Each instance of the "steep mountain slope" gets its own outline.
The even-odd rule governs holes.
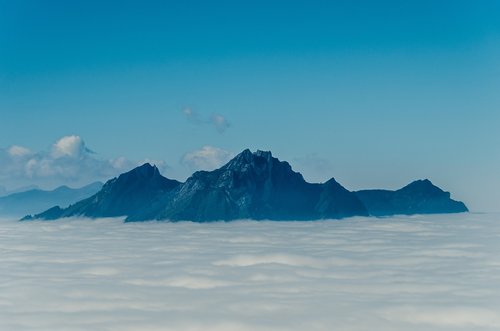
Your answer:
[[[367,215],[366,209],[354,194],[345,189],[339,184],[311,184],[306,182],[300,173],[294,172],[288,163],[280,161],[272,156],[271,152],[258,151],[253,153],[249,150],[245,150],[221,168],[210,172],[204,171],[197,172],[181,185],[171,199],[155,218],[160,219],[205,221],[243,219],[247,218],[259,220],[263,219],[278,220],[306,220],[324,218],[338,218],[359,215]],[[142,218],[132,217],[129,220],[137,220]],[[323,202],[328,199],[328,203]]]
[[[156,167],[147,163],[107,182],[98,193],[84,200],[78,202],[64,209],[58,207],[54,207],[40,214],[34,216],[34,218],[49,219],[55,219],[63,217],[77,216],[96,217],[106,217],[127,216],[148,208],[159,198],[179,185],[178,181],[168,179],[162,176]]]

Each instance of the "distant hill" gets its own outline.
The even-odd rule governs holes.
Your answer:
[[[36,185],[27,185],[29,186],[25,186],[17,188],[13,190],[7,190],[5,187],[1,186],[0,187],[0,197],[4,197],[15,193],[19,193],[28,191],[33,190],[40,190],[40,188]]]
[[[427,180],[417,180],[402,188],[396,191],[384,190],[362,190],[355,193],[358,197],[368,209],[373,216],[387,216],[399,214],[410,214],[449,213],[466,212],[468,209],[463,202],[455,201],[450,198],[450,193],[442,190]]]
[[[35,213],[55,205],[58,205],[66,207],[73,203],[90,196],[93,195],[101,189],[103,184],[99,182],[96,182],[89,185],[75,189],[64,186],[59,187],[51,191],[36,189],[32,189],[22,192],[13,193],[2,197],[0,197],[0,215],[11,217],[19,217],[28,214]]]
[[[24,219],[42,219],[51,220],[70,216],[102,217],[125,216],[127,221],[161,220],[206,222],[222,220],[227,221],[239,219],[270,220],[302,220],[337,219],[353,216],[381,216],[399,214],[434,213],[451,213],[468,211],[464,204],[450,199],[450,194],[440,189],[427,180],[414,182],[399,191],[373,190],[350,192],[332,178],[325,183],[319,184],[306,182],[301,174],[292,170],[289,164],[272,156],[271,152],[245,150],[219,169],[212,171],[197,171],[183,183],[163,177],[156,167],[147,163],[107,182],[95,195],[64,208],[56,206],[42,213]]]

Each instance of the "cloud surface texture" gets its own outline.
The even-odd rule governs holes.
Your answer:
[[[28,330],[74,331],[93,330],[189,331],[308,330],[396,331],[459,330],[500,330],[500,255],[500,214],[463,214],[375,219],[355,218],[337,221],[297,222],[263,222],[245,221],[206,224],[153,222],[124,224],[120,219],[81,220],[69,219],[53,222],[30,222],[0,221],[0,329],[13,331]]]

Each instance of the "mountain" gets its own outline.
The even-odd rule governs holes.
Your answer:
[[[142,220],[148,218],[178,220],[191,220],[201,222],[220,220],[249,219],[260,220],[264,219],[275,220],[305,220],[325,218],[338,218],[368,214],[364,206],[355,195],[344,188],[332,179],[328,184],[312,184],[305,181],[300,173],[294,172],[288,163],[280,161],[272,156],[271,152],[258,151],[254,153],[247,149],[238,155],[224,166],[214,171],[200,171],[195,173],[183,184],[179,186],[173,196],[153,214],[131,216],[128,220]]]
[[[48,208],[55,205],[66,206],[81,200],[94,194],[100,190],[103,184],[99,182],[96,182],[89,185],[75,189],[64,186],[59,187],[51,191],[47,191],[38,189],[32,189],[22,192],[14,193],[1,197],[0,198],[0,216],[19,217],[23,215],[34,213]]]
[[[33,217],[25,217],[25,219],[38,218],[51,220],[64,217],[77,216],[82,216],[94,218],[101,217],[106,217],[129,216],[138,213],[144,213],[168,192],[180,185],[178,181],[165,178],[159,172],[156,166],[145,164],[106,182],[99,192],[64,209],[57,206]]]
[[[396,191],[384,190],[363,190],[355,192],[357,196],[369,210],[371,216],[387,216],[401,214],[405,214],[409,215],[414,214],[449,213],[467,212],[468,210],[463,202],[455,201],[450,198],[450,193],[444,191],[432,184],[428,179],[415,181],[404,187]]]
[[[99,192],[66,208],[54,207],[44,212],[24,219],[54,219],[73,216],[100,217],[125,216],[127,221],[161,220],[206,222],[222,220],[227,221],[239,219],[270,220],[300,220],[337,219],[353,216],[383,215],[467,211],[464,204],[450,199],[449,193],[444,192],[427,181],[417,181],[398,191],[370,190],[354,192],[349,191],[332,178],[325,183],[319,184],[306,182],[300,173],[293,171],[289,164],[272,156],[271,152],[259,151],[253,153],[247,149],[220,168],[212,171],[197,171],[183,183],[163,177],[155,166],[146,164],[107,182]]]
[[[25,192],[28,191],[35,190],[39,190],[43,191],[36,185],[29,185],[27,186],[19,187],[13,190],[7,190],[5,187],[1,186],[0,187],[0,197],[4,197],[12,194]],[[102,183],[100,183],[101,185],[102,187]]]
[[[324,184],[312,184],[305,181],[300,173],[294,172],[288,163],[280,161],[269,152],[245,150],[221,168],[211,171],[199,171],[195,173],[183,183],[168,179],[160,175],[157,168],[146,164],[107,182],[97,194],[64,209],[55,207],[33,217],[35,218],[50,219],[73,216],[99,217],[126,216],[128,221],[139,221],[155,219],[186,220],[201,222],[238,219],[303,220],[330,218],[339,218],[358,215],[367,216],[368,212],[356,195],[344,188],[333,179]]]

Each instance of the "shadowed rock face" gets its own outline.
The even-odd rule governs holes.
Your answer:
[[[467,212],[468,210],[464,203],[450,199],[450,193],[442,190],[427,180],[417,180],[402,188],[396,191],[382,190],[362,190],[355,193],[369,211],[370,215],[377,216],[387,216],[401,214],[419,214],[450,213]]]
[[[353,216],[369,216],[368,211],[361,201],[351,192],[346,189],[332,178],[324,184],[322,184],[322,190],[318,201],[315,207],[320,216],[320,218],[341,218]],[[331,216],[335,214],[335,217]]]
[[[128,216],[143,210],[147,210],[153,204],[164,195],[179,185],[178,181],[168,179],[162,176],[156,167],[147,163],[145,164],[106,182],[100,191],[94,195],[86,199],[80,201],[64,209],[57,207],[52,208],[43,213],[34,216],[34,218],[51,219],[74,216],[83,216],[95,218],[100,217],[105,217]]]
[[[332,178],[324,184],[314,184],[306,182],[300,173],[294,172],[289,164],[274,158],[270,152],[245,150],[221,168],[211,171],[199,171],[195,173],[183,183],[168,179],[160,175],[157,168],[146,164],[107,182],[100,192],[65,209],[55,207],[33,217],[35,218],[50,219],[73,216],[102,217],[127,216],[127,221],[162,220],[187,220],[201,222],[242,219],[297,220],[335,219],[353,216],[383,215],[467,211],[463,203],[451,200],[449,194],[432,185],[429,181],[417,181],[398,191],[370,190],[353,193],[347,190]]]
[[[220,169],[209,172],[203,171],[197,172],[186,181],[156,218],[161,219],[206,221],[243,219],[247,218],[259,220],[263,219],[278,220],[301,220],[325,218],[338,218],[357,215],[367,215],[366,209],[355,195],[343,188],[340,184],[332,185],[306,183],[301,174],[293,171],[288,163],[280,161],[269,152],[258,151],[254,153],[245,150]],[[329,203],[321,203],[325,200],[330,199]]]

